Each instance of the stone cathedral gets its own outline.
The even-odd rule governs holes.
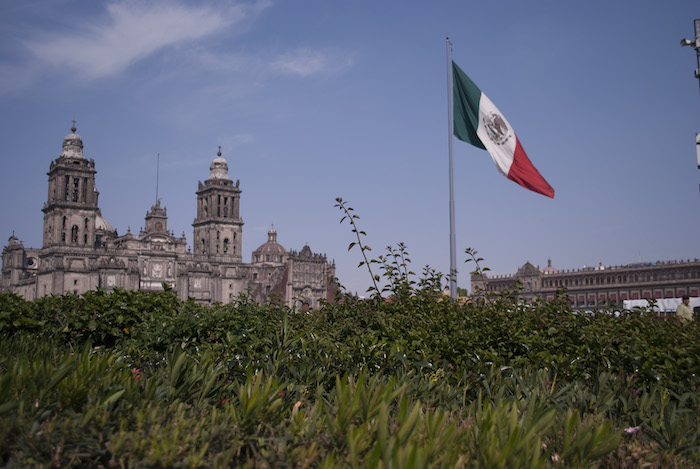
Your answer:
[[[246,264],[242,259],[243,221],[240,216],[241,188],[229,177],[227,164],[220,151],[211,163],[209,177],[197,187],[197,212],[194,220],[192,250],[188,250],[184,233],[179,239],[168,229],[167,209],[158,202],[146,212],[145,226],[137,236],[129,232],[121,237],[101,214],[95,182],[95,162],[83,156],[83,143],[74,126],[65,138],[61,155],[50,164],[48,175],[48,199],[42,209],[44,216],[42,249],[26,248],[13,233],[2,252],[2,273],[0,291],[12,291],[29,300],[49,294],[80,293],[99,288],[110,292],[116,288],[151,291],[163,290],[166,283],[181,299],[207,303],[229,303],[244,293],[259,303],[275,298],[290,306],[317,308],[321,300],[332,300],[335,292],[335,267],[324,255],[313,253],[307,245],[299,251],[287,251],[277,240],[277,233],[271,228],[267,241],[252,252],[252,263]]]

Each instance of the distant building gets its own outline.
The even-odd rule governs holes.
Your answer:
[[[519,282],[523,288],[519,296],[529,301],[539,296],[548,301],[555,297],[557,290],[564,290],[568,295],[574,307],[583,308],[605,306],[622,306],[624,300],[678,298],[687,295],[698,298],[700,291],[700,259],[682,261],[662,261],[651,263],[639,263],[620,266],[609,266],[587,267],[576,270],[559,270],[551,266],[551,259],[545,269],[541,269],[528,262],[518,269],[515,274],[490,277],[471,274],[471,283],[473,292],[481,291],[486,294],[502,292]]]
[[[167,209],[158,202],[146,212],[144,229],[137,235],[130,233],[120,236],[102,215],[98,205],[98,192],[95,186],[95,162],[83,156],[83,143],[74,126],[64,140],[62,153],[50,166],[48,174],[48,199],[42,210],[44,214],[43,244],[41,249],[26,248],[13,233],[3,250],[0,291],[12,291],[30,300],[46,295],[70,292],[79,294],[99,288],[109,291],[119,288],[134,290],[161,290],[166,283],[184,300],[190,298],[203,303],[229,303],[245,293],[260,303],[274,297],[291,306],[317,308],[321,300],[331,300],[335,292],[335,265],[328,262],[325,255],[314,254],[307,245],[300,252],[286,250],[278,241],[275,230],[268,231],[268,240],[253,252],[251,264],[243,263],[241,248],[244,223],[239,214],[241,189],[229,176],[227,163],[219,153],[211,163],[209,179],[198,184],[196,217],[194,221],[193,253],[187,250],[185,234],[178,238],[167,228]]]

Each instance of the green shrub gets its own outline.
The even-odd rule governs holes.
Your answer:
[[[172,292],[101,291],[46,297],[30,302],[8,292],[0,296],[0,465],[51,467],[209,467],[214,466],[321,467],[633,467],[640,465],[683,467],[700,464],[700,327],[660,320],[644,311],[577,314],[570,310],[564,293],[553,301],[519,302],[516,290],[493,298],[461,304],[439,294],[446,278],[426,267],[420,279],[410,270],[407,248],[400,244],[375,260],[362,261],[383,274],[373,278],[372,298],[363,300],[341,292],[334,301],[308,315],[275,303],[257,306],[244,295],[232,304],[205,306],[177,299]],[[338,201],[353,227],[362,254],[369,252],[351,210]]]

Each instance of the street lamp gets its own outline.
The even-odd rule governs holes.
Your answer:
[[[700,79],[700,19],[694,19],[695,35],[695,40],[683,39],[680,41],[681,46],[691,46],[696,49],[696,51],[698,62],[698,69],[695,70],[695,74],[696,78]]]
[[[700,19],[694,19],[695,38],[695,42],[688,39],[682,39],[680,43],[682,47],[685,46],[690,46],[695,48],[698,62],[698,67],[695,71],[695,75],[700,81]],[[700,170],[700,132],[696,134],[696,144],[698,163],[698,167]]]

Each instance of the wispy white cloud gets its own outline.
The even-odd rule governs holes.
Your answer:
[[[168,47],[185,44],[217,33],[244,20],[269,4],[267,0],[253,4],[233,3],[220,8],[211,5],[193,6],[182,3],[170,2],[144,3],[128,0],[108,4],[106,18],[68,33],[50,33],[25,42],[29,50],[44,63],[78,72],[84,78],[93,79],[117,74],[136,62]]]
[[[134,0],[115,0],[68,17],[58,12],[42,14],[42,26],[24,27],[29,23],[15,22],[13,44],[25,46],[29,54],[17,55],[12,59],[6,48],[5,58],[0,61],[0,96],[26,89],[56,73],[70,77],[71,82],[87,82],[122,74],[135,64],[152,59],[154,55],[166,53],[160,69],[149,78],[167,80],[175,73],[179,78],[192,77],[205,70],[214,72],[194,87],[201,93],[216,92],[228,96],[237,96],[262,83],[271,75],[283,75],[302,78],[339,72],[353,65],[353,59],[346,54],[324,49],[301,47],[276,55],[262,48],[251,49],[242,47],[235,51],[228,47],[212,47],[207,39],[225,35],[239,35],[248,31],[262,12],[272,6],[271,0],[209,0],[198,3],[181,0],[157,0],[153,3]],[[227,76],[225,85],[217,85],[217,77]],[[242,74],[241,81],[231,79]]]
[[[336,57],[327,52],[305,48],[301,48],[282,55],[272,61],[271,67],[280,73],[305,77],[318,74],[336,72],[351,66],[353,62],[351,58],[346,56],[342,57]]]

